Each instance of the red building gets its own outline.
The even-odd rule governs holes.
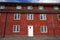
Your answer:
[[[1,36],[5,36],[9,35],[7,36],[12,35],[16,35],[29,36],[39,36],[48,35],[46,36],[53,35],[60,35],[60,13],[59,15],[60,11],[60,3],[13,3],[9,2],[11,3],[6,2],[2,3],[4,2],[0,2],[0,34]]]

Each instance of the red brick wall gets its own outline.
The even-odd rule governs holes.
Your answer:
[[[21,13],[21,19],[19,20],[14,20],[14,13],[8,13],[7,15],[6,28],[6,33],[5,31],[6,35],[28,35],[28,25],[33,25],[33,31],[34,29],[33,33],[34,31],[34,35],[54,35],[54,30],[56,35],[60,35],[60,27],[59,23],[60,25],[60,20],[58,20],[57,15],[58,14],[53,14],[48,13],[46,14],[47,16],[47,20],[40,20],[39,18],[39,14],[38,13],[34,14],[33,12],[34,16],[34,20],[27,20],[27,13],[23,13],[25,14]],[[6,14],[3,14],[3,12],[0,16],[0,35],[3,35],[4,31],[5,23]],[[48,33],[41,33],[40,30],[40,26],[43,26],[41,25],[46,25],[48,28]],[[16,33],[13,32],[13,25],[20,25],[20,32]],[[47,9],[51,10],[53,8],[51,7],[47,7],[49,8],[45,7],[45,9]],[[55,29],[53,29],[52,22],[52,20],[55,21],[53,22]],[[23,6],[22,10],[23,9],[27,9],[26,6]],[[34,6],[34,9],[36,9],[38,8]],[[53,20],[52,18],[52,14],[53,15]],[[15,5],[13,8],[15,9]],[[9,8],[8,5],[7,8]]]
[[[16,34],[19,35],[17,34],[22,35],[27,35],[28,31],[27,27],[29,26],[27,25],[33,25],[34,30],[33,28],[34,31],[34,35],[45,35],[43,34],[48,35],[53,35],[54,33],[53,34],[54,30],[53,32],[52,19],[52,14],[46,14],[47,16],[47,20],[40,20],[39,18],[39,14],[34,14],[34,20],[27,20],[27,14],[21,14],[21,20],[14,20],[13,16],[14,18],[14,15],[12,14],[7,14],[7,18],[6,27],[6,35],[12,35]],[[55,34],[60,34],[59,29],[60,31],[59,27],[60,29],[59,24],[60,23],[57,18],[57,14],[53,14],[54,20],[53,18],[54,22],[55,32]],[[46,25],[48,28],[48,33],[41,33],[40,30],[40,26],[43,26],[41,25]],[[21,29],[20,27],[20,32],[18,33],[14,33],[13,30],[13,25],[20,25]],[[3,16],[5,15],[3,13],[2,16],[1,23],[0,23],[2,27],[1,28],[2,31],[1,34],[3,31],[4,24],[2,24],[2,21],[5,20]],[[3,21],[3,23],[4,23],[4,22]]]
[[[5,17],[6,19],[5,14],[1,13],[3,14],[0,14],[0,35],[3,35],[4,33],[5,21]]]

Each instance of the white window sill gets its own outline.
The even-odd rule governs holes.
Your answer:
[[[19,31],[13,31],[13,32],[17,33],[15,32],[21,32]]]
[[[46,32],[40,32],[43,33],[48,33]]]

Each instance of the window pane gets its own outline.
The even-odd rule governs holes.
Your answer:
[[[60,21],[60,14],[58,14],[58,18]]]
[[[43,33],[43,27],[41,25],[41,30]]]
[[[4,9],[6,7],[4,6],[0,6],[0,9]]]
[[[23,7],[19,6],[16,6],[16,9],[21,9]]]
[[[42,26],[40,27],[41,33],[46,33],[47,31],[47,26]]]
[[[13,28],[13,32],[19,32],[20,30],[20,26],[18,25],[14,25]]]
[[[14,20],[20,20],[20,15],[21,14],[18,13],[14,14]]]
[[[19,31],[19,24],[17,27],[17,31]]]
[[[54,9],[57,10],[60,8],[58,6],[54,6]]]
[[[42,6],[38,6],[39,9],[42,10],[45,8]]]
[[[40,20],[46,20],[46,14],[40,14]]]
[[[42,32],[46,32],[47,30],[46,31],[46,26],[44,26],[43,29],[44,31]]]
[[[33,20],[33,14],[27,14],[27,19],[29,20]]]
[[[33,7],[32,6],[28,6],[27,9],[33,9]]]

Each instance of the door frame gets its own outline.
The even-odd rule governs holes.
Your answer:
[[[33,25],[28,25],[28,35],[29,37],[33,37]],[[30,32],[30,30],[31,30],[31,31]]]

